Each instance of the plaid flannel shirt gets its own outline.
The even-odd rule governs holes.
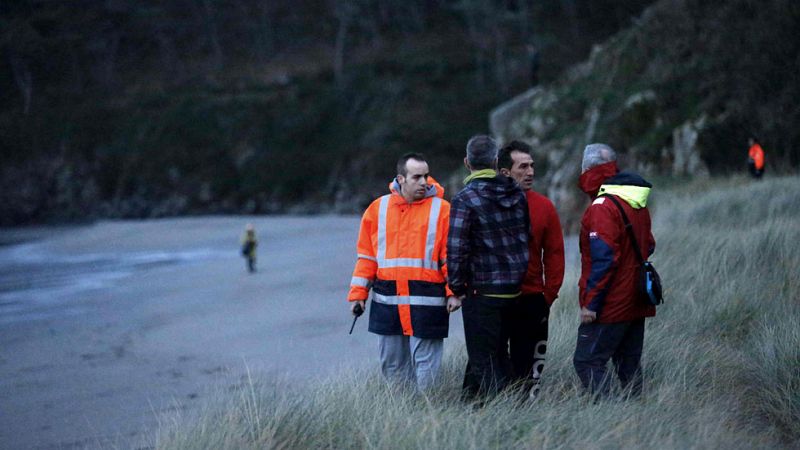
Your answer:
[[[492,178],[476,178],[469,182],[451,201],[450,224],[447,247],[448,284],[455,295],[460,296],[476,290],[480,294],[514,294],[519,292],[527,269],[529,253],[528,246],[530,223],[525,194],[512,179],[499,175]]]

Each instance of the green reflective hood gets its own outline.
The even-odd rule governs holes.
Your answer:
[[[598,195],[605,194],[611,194],[619,197],[626,201],[633,209],[638,209],[646,207],[648,198],[651,191],[652,185],[640,176],[636,174],[628,172],[620,172],[620,173],[605,181],[599,190]]]

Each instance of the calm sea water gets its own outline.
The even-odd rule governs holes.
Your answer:
[[[54,313],[67,314],[78,312],[69,308],[69,301],[89,292],[109,288],[116,282],[138,272],[151,270],[166,266],[194,263],[221,257],[230,258],[237,257],[236,251],[225,251],[208,248],[200,248],[174,252],[160,251],[120,253],[90,253],[66,255],[53,253],[36,243],[27,243],[0,248],[0,324],[45,318]]]

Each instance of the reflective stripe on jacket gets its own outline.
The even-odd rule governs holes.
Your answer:
[[[447,336],[449,319],[446,309],[446,297],[452,294],[446,286],[446,244],[449,225],[450,204],[441,198],[442,188],[434,183],[430,184],[425,198],[409,204],[399,193],[399,186],[393,182],[392,192],[377,199],[368,207],[362,218],[357,247],[357,259],[348,296],[348,301],[367,300],[371,288],[374,294],[370,310],[369,331],[385,335],[411,335],[423,338],[442,338]]]

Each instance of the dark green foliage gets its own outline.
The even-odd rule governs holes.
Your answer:
[[[80,2],[7,1],[0,6],[0,143],[2,224],[99,216],[141,216],[212,212],[279,212],[301,203],[306,211],[356,211],[370,198],[385,191],[397,154],[419,150],[429,157],[434,175],[441,179],[459,168],[464,144],[469,135],[487,131],[486,114],[493,106],[529,86],[525,43],[534,41],[541,50],[541,80],[546,83],[563,79],[563,69],[586,57],[591,47],[626,26],[650,1],[505,2],[473,0],[433,2],[415,1],[252,2],[239,1],[110,2],[91,0]],[[800,94],[796,83],[798,6],[788,0],[715,2],[661,1],[649,18],[612,39],[588,76],[564,85],[558,102],[557,125],[544,139],[560,139],[581,129],[588,108],[595,105],[602,112],[595,136],[619,147],[657,155],[674,127],[707,111],[723,116],[700,138],[704,157],[714,170],[725,170],[749,132],[761,136],[771,162],[798,163],[795,151],[800,140],[798,109],[793,105]],[[629,111],[619,108],[631,95],[652,88],[658,100]],[[37,180],[22,193],[26,178]]]
[[[559,125],[553,136],[567,135],[585,129],[586,111],[591,105],[600,111],[595,139],[605,141],[624,152],[636,147],[640,158],[666,170],[672,162],[659,160],[660,150],[671,144],[673,130],[689,121],[696,121],[704,115],[707,119],[698,139],[701,157],[713,173],[741,170],[746,157],[747,137],[757,136],[765,147],[770,170],[778,171],[799,165],[800,109],[792,99],[800,94],[797,73],[800,61],[800,39],[795,31],[800,28],[800,9],[794,1],[772,0],[767,2],[725,1],[662,0],[648,10],[638,24],[610,39],[590,62],[587,73],[559,87]],[[652,101],[630,103],[629,99],[648,91],[654,93]]]

